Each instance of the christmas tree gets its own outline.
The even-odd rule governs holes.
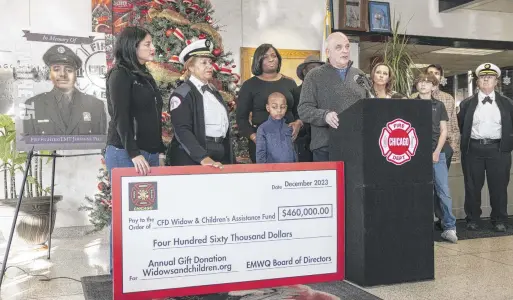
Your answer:
[[[247,148],[247,139],[240,136],[235,120],[236,98],[239,87],[240,75],[232,72],[236,65],[231,57],[232,53],[225,51],[217,23],[212,17],[214,10],[209,0],[160,0],[142,1],[133,1],[131,7],[132,11],[127,13],[125,9],[127,3],[123,3],[122,15],[116,15],[116,6],[121,4],[113,2],[114,19],[106,12],[110,8],[102,9],[97,5],[93,7],[93,22],[96,30],[103,27],[108,28],[113,28],[113,40],[117,32],[121,32],[122,26],[141,26],[145,28],[151,33],[156,50],[156,61],[146,64],[157,83],[164,99],[164,106],[162,114],[163,124],[163,140],[167,145],[171,142],[173,135],[170,117],[168,113],[168,101],[170,93],[184,81],[183,75],[184,71],[183,66],[178,59],[179,54],[188,44],[199,39],[208,39],[214,44],[214,77],[212,83],[219,91],[230,109],[231,136],[235,155],[239,163],[249,163],[249,154]],[[109,177],[102,158],[102,167],[99,171],[98,191],[93,198],[86,197],[87,206],[82,206],[80,210],[88,211],[91,223],[95,226],[95,230],[100,230],[111,223],[111,199]],[[107,53],[108,58],[112,57],[111,53]],[[105,24],[110,22],[114,24]]]
[[[94,231],[98,231],[111,224],[111,213],[112,209],[111,196],[111,186],[109,180],[109,175],[105,164],[104,157],[101,160],[101,167],[99,170],[97,177],[99,181],[98,186],[98,190],[94,197],[86,197],[87,205],[79,207],[79,211],[85,211],[89,212],[89,218],[94,227]]]
[[[180,52],[189,44],[199,39],[209,39],[214,45],[213,53],[216,58],[213,64],[214,68],[214,77],[212,82],[220,92],[230,109],[230,118],[233,144],[235,155],[240,163],[249,157],[247,150],[247,140],[239,135],[235,120],[236,96],[240,76],[232,71],[236,66],[233,61],[231,52],[225,52],[218,26],[212,18],[214,11],[208,0],[193,1],[187,0],[178,1],[164,0],[153,1],[150,8],[146,11],[140,11],[140,18],[133,18],[138,23],[145,27],[152,35],[154,44],[156,48],[156,57],[155,61],[147,65],[158,84],[165,99],[167,99],[171,91],[183,82],[183,66],[178,59]],[[165,142],[170,142],[172,138],[172,130],[168,116],[166,112],[168,103],[165,101],[164,114],[166,122],[164,129],[164,136]]]

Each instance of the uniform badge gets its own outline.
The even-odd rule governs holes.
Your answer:
[[[491,67],[491,65],[489,64],[485,64],[484,67],[486,69],[490,69]]]
[[[83,120],[86,122],[90,122],[91,120],[91,114],[88,112],[83,112]]]
[[[61,54],[63,54],[65,51],[64,47],[61,46],[57,48],[57,51]]]
[[[175,96],[173,96],[170,100],[170,105],[169,103],[170,111],[171,111],[177,108],[181,103],[181,101],[179,97]]]

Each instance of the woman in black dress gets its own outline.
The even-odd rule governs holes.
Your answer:
[[[269,95],[275,92],[279,92],[286,96],[288,109],[285,118],[285,122],[294,129],[292,137],[295,140],[303,124],[299,118],[297,111],[297,105],[294,100],[293,91],[297,86],[294,80],[285,76],[280,73],[282,59],[277,49],[270,44],[262,44],[257,48],[253,57],[252,69],[253,77],[245,81],[240,90],[237,102],[237,108],[236,119],[238,127],[242,135],[246,136],[250,140],[249,145],[249,150],[251,159],[255,164],[256,160],[256,133],[258,126],[267,120],[269,115],[266,109],[267,100]]]

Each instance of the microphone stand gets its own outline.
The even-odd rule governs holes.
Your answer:
[[[375,98],[377,97],[373,94],[371,86],[368,81],[366,77],[364,75],[360,75],[356,82],[366,90],[367,97],[370,98]]]
[[[366,87],[365,87],[368,99],[369,98],[376,98],[376,96],[372,93],[371,89],[370,89]]]

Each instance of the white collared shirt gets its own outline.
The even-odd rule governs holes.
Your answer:
[[[219,101],[211,92],[207,91],[203,92],[201,88],[205,85],[205,84],[195,77],[192,74],[189,79],[196,87],[200,93],[203,97],[204,112],[205,120],[205,133],[207,137],[226,137],[228,129],[229,123],[228,116],[225,108]]]
[[[502,130],[501,121],[501,116],[499,108],[496,102],[496,95],[494,91],[490,95],[486,95],[481,91],[479,91],[478,96],[478,104],[474,113],[471,134],[471,139],[501,139]],[[493,103],[487,103],[483,104],[482,102],[486,96],[489,96]]]

